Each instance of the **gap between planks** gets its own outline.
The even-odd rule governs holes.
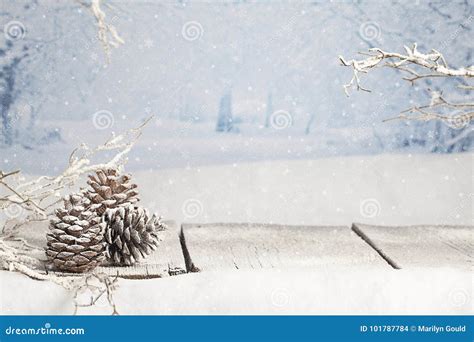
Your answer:
[[[434,267],[445,267],[466,269],[471,270],[474,265],[474,226],[434,225],[392,226],[366,225],[368,224],[353,223],[352,230],[355,232],[370,245],[393,267],[398,269]]]
[[[188,272],[201,270],[244,269],[280,268],[303,268],[322,267],[340,265],[365,265],[382,268],[388,267],[386,262],[372,247],[358,237],[349,226],[297,226],[270,224],[229,223],[189,224],[181,224],[181,241],[186,262],[186,268]]]
[[[353,231],[366,243],[376,252],[380,255],[380,257],[388,263],[392,268],[398,270],[402,268],[386,254],[362,231],[354,224],[352,224],[352,231]]]

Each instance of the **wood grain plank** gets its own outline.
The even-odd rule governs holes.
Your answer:
[[[108,266],[97,267],[96,271],[123,278],[138,279],[145,279],[165,277],[171,275],[181,274],[186,272],[186,268],[179,238],[179,229],[177,224],[173,221],[163,221],[168,228],[164,234],[163,239],[156,251],[149,255],[146,259],[135,265],[126,267]],[[49,230],[47,221],[41,221],[39,222],[32,222],[22,226],[18,230],[17,236],[24,239],[28,243],[37,247],[39,249],[28,253],[29,255],[43,262],[46,260],[45,254],[42,250],[46,244],[46,234]],[[66,273],[56,273],[60,275]]]
[[[289,268],[318,266],[325,265],[369,265],[381,267],[389,267],[383,259],[348,227],[340,226],[327,227],[317,226],[294,226],[267,224],[240,224],[218,223],[216,224],[182,224],[182,233],[186,251],[189,255],[187,262],[188,271],[205,270],[236,269]]]
[[[467,269],[471,269],[474,265],[474,226],[442,226],[430,225],[408,226],[383,226],[367,225],[354,223],[352,229],[370,244],[390,263],[396,268],[429,267],[439,267],[446,266]]]

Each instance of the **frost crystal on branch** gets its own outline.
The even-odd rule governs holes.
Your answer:
[[[52,207],[61,200],[63,190],[75,184],[81,175],[103,169],[121,169],[127,161],[127,156],[130,151],[140,136],[143,128],[150,121],[151,116],[141,126],[129,130],[123,134],[119,135],[114,135],[103,144],[91,148],[87,144],[83,143],[79,148],[74,149],[69,158],[69,162],[67,167],[62,173],[55,177],[41,176],[31,181],[26,181],[20,177],[20,170],[16,170],[11,172],[4,172],[0,170],[0,186],[7,190],[6,194],[0,197],[0,210],[4,209],[13,204],[19,205],[27,212],[32,214],[30,218],[40,217],[45,218],[49,215]],[[90,161],[101,151],[116,151],[116,153],[108,162],[94,164]]]
[[[417,48],[416,42],[411,48],[404,46],[405,54],[384,51],[379,48],[368,49],[369,53],[360,53],[367,57],[359,60],[354,59],[347,61],[341,56],[338,57],[343,66],[352,68],[352,77],[349,83],[343,85],[346,95],[349,96],[349,90],[353,88],[357,90],[370,92],[370,90],[361,85],[361,74],[367,74],[373,69],[381,67],[389,67],[402,71],[406,76],[402,78],[412,84],[421,79],[434,78],[455,78],[464,81],[458,88],[470,91],[473,86],[464,83],[473,80],[474,76],[474,66],[455,68],[450,67],[444,57],[439,51],[432,49],[430,53],[421,53]],[[455,103],[447,100],[442,96],[442,92],[436,91],[431,91],[431,100],[429,104],[421,106],[414,106],[400,113],[400,115],[393,119],[409,119],[426,121],[435,120],[440,120],[445,122],[452,127],[457,128],[464,127],[474,120],[474,102]],[[436,111],[433,109],[441,109],[441,111]],[[406,115],[410,113],[415,115]]]
[[[125,43],[118,33],[114,25],[106,20],[106,13],[102,10],[101,5],[101,0],[93,0],[89,3],[84,2],[77,0],[80,4],[90,9],[97,23],[98,29],[98,38],[102,45],[104,51],[106,55],[107,62],[110,62],[110,48],[111,46],[116,48],[120,45]]]
[[[29,215],[7,230],[7,222],[3,228],[0,237],[0,269],[23,273],[32,279],[52,281],[68,290],[76,291],[76,295],[82,289],[90,289],[89,279],[93,278],[101,280],[99,297],[106,292],[108,301],[116,314],[116,309],[113,300],[113,291],[116,280],[112,280],[107,276],[92,274],[78,279],[67,276],[61,276],[44,272],[44,262],[36,258],[30,256],[31,251],[40,250],[35,246],[31,245],[21,238],[15,236],[17,228],[33,220],[44,220],[51,215],[51,208],[61,200],[62,192],[74,184],[83,174],[102,169],[119,169],[126,163],[128,154],[140,136],[143,128],[151,120],[151,116],[143,124],[120,135],[114,136],[103,144],[91,148],[85,143],[73,151],[69,159],[68,167],[60,174],[54,177],[41,176],[31,181],[25,181],[20,174],[20,170],[8,172],[0,171],[0,185],[5,191],[0,197],[0,211],[13,205],[18,206]],[[61,232],[69,229],[65,226],[72,227],[74,218],[68,218],[64,215],[53,220],[54,229],[58,228],[59,224],[64,223],[53,236],[56,240],[62,235],[66,240],[70,238]],[[94,164],[90,161],[101,151],[116,151],[115,155],[106,163]],[[51,247],[50,258],[55,258],[54,254],[63,245],[52,245],[54,239],[51,239]],[[87,244],[88,236],[83,236],[84,240],[80,240],[79,247],[81,242]],[[85,258],[95,258],[91,253],[86,253]],[[70,213],[74,206],[63,208]],[[67,235],[73,235],[74,229]],[[63,254],[66,259],[71,256]],[[79,216],[69,215],[75,217],[79,220]],[[76,308],[81,305],[76,302]],[[60,222],[68,219],[68,222]]]

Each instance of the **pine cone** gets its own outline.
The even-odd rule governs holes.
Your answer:
[[[97,177],[93,175],[89,175],[90,180],[87,182],[92,188],[92,190],[85,190],[84,194],[92,203],[90,208],[92,211],[96,211],[99,216],[102,216],[108,208],[114,208],[128,206],[140,200],[137,198],[138,192],[134,189],[138,186],[135,184],[129,183],[130,175],[119,175],[117,170],[113,169],[105,169],[96,171]]]
[[[105,224],[97,214],[87,209],[90,204],[88,199],[78,194],[74,194],[64,198],[64,208],[57,209],[55,212],[56,217],[52,218],[50,222],[50,228],[51,232],[47,234],[47,244],[46,253],[47,257],[57,269],[64,271],[81,273],[91,270],[100,264],[105,260],[105,247],[104,236]]]
[[[131,265],[147,256],[158,247],[159,241],[161,241],[159,234],[167,228],[160,222],[160,218],[153,214],[150,218],[148,211],[142,208],[131,205],[130,206],[107,210],[104,219],[107,224],[105,232],[105,239],[108,244],[106,249],[107,257],[116,264]]]

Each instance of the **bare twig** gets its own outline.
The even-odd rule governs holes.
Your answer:
[[[447,122],[451,127],[455,128],[459,128],[466,127],[469,122],[474,120],[474,111],[461,114],[457,115],[444,115],[437,113],[433,112],[429,112],[425,110],[420,107],[413,107],[404,111],[400,114],[398,116],[383,120],[385,122],[400,119],[409,120],[426,121],[439,120]],[[407,113],[415,113],[419,115],[407,115]]]
[[[83,1],[78,1],[78,3],[87,8],[90,9],[97,23],[98,29],[98,38],[102,45],[106,56],[107,63],[111,62],[110,61],[110,55],[111,47],[117,48],[119,45],[124,44],[124,41],[118,33],[114,25],[106,20],[106,13],[102,10],[101,5],[101,0],[91,0],[91,2],[87,3]]]
[[[375,48],[369,49],[369,53],[363,53],[367,58],[359,60],[354,59],[347,61],[341,56],[338,57],[342,65],[353,69],[353,76],[350,82],[344,85],[345,93],[349,96],[348,90],[355,86],[357,90],[369,91],[360,85],[360,73],[367,73],[372,69],[383,66],[387,66],[393,68],[406,72],[414,77],[406,78],[407,81],[413,82],[421,78],[442,77],[450,77],[448,76],[470,78],[474,77],[474,67],[450,68],[442,54],[436,50],[432,49],[431,53],[423,54],[417,50],[416,42],[411,48],[404,46],[406,54],[387,52],[379,48]],[[427,74],[421,74],[409,67],[416,66],[429,71]]]
[[[76,315],[80,307],[89,307],[93,306],[105,295],[108,303],[112,310],[112,315],[119,315],[113,296],[114,293],[117,287],[118,280],[118,276],[114,277],[113,278],[103,273],[91,273],[81,278],[74,288],[74,315]],[[88,301],[82,304],[80,296],[84,296],[88,297]]]
[[[104,275],[94,273],[79,277],[75,276],[62,276],[48,273],[44,261],[31,256],[33,252],[39,252],[38,246],[31,245],[24,239],[15,235],[19,227],[35,220],[44,220],[52,213],[48,210],[57,202],[65,188],[75,184],[81,175],[102,168],[121,168],[127,162],[127,155],[142,133],[142,130],[152,117],[136,128],[133,128],[120,135],[114,135],[102,145],[90,148],[85,143],[71,153],[68,166],[60,175],[53,177],[42,176],[26,183],[20,177],[20,169],[9,172],[0,171],[0,185],[7,189],[7,194],[0,197],[0,209],[7,209],[11,205],[19,206],[30,214],[6,230],[9,221],[3,226],[0,236],[0,269],[19,272],[35,280],[49,280],[75,293],[75,311],[79,306],[77,300],[77,294],[83,290],[96,291],[96,297],[91,302],[91,306],[95,304],[100,297],[106,295],[108,302],[113,310],[112,314],[119,314],[113,299],[113,293],[116,287],[117,280]],[[116,154],[106,163],[92,164],[91,160],[98,152],[116,150]],[[94,285],[91,281],[93,279],[98,280],[99,284]]]
[[[457,68],[453,68],[449,66],[445,58],[439,51],[432,49],[430,53],[421,53],[417,48],[416,42],[411,48],[405,46],[405,54],[384,51],[379,48],[369,49],[369,53],[360,53],[367,57],[358,61],[354,59],[347,61],[341,56],[338,57],[342,65],[352,69],[352,77],[349,83],[342,85],[347,96],[349,96],[349,90],[353,88],[364,91],[371,91],[362,86],[360,75],[369,73],[373,69],[381,67],[390,67],[401,71],[407,75],[403,79],[413,84],[420,79],[433,78],[459,78],[463,80],[471,80],[474,76],[474,66]],[[455,103],[447,100],[443,97],[441,92],[430,91],[431,99],[429,104],[418,106],[414,106],[401,112],[398,116],[384,120],[388,121],[396,119],[429,121],[434,120],[440,120],[445,122],[453,128],[462,128],[468,125],[474,118],[473,114],[474,110],[474,102]],[[474,88],[469,85],[459,85],[460,89],[472,90]]]
[[[50,281],[74,293],[74,314],[76,314],[79,307],[94,306],[99,299],[105,295],[106,299],[112,310],[112,315],[118,315],[118,311],[113,296],[118,284],[118,276],[112,277],[102,273],[91,273],[79,276],[76,275],[72,276],[58,275],[46,272],[42,261],[27,254],[38,247],[25,244],[26,250],[22,250],[15,246],[9,245],[6,240],[0,238],[0,268],[6,270],[21,273],[35,280]],[[90,294],[90,299],[89,303],[81,304],[79,296]]]
[[[19,171],[21,170],[16,170],[11,172],[5,173],[2,171],[0,171],[0,181],[3,181],[3,179],[13,175],[15,175],[21,172]]]
[[[61,174],[55,177],[42,176],[30,181],[13,184],[13,182],[7,182],[7,177],[15,176],[19,176],[19,170],[6,173],[0,170],[0,185],[7,189],[7,194],[0,197],[0,209],[4,209],[13,204],[19,205],[25,210],[41,217],[46,217],[49,213],[48,209],[52,207],[62,196],[61,191],[75,184],[79,177],[84,174],[103,168],[121,168],[126,163],[128,154],[140,136],[143,128],[151,120],[151,116],[142,124],[138,128],[133,128],[120,135],[114,135],[103,144],[91,148],[84,143],[70,154],[68,166]],[[118,152],[106,163],[91,164],[91,160],[98,152],[114,150]]]

